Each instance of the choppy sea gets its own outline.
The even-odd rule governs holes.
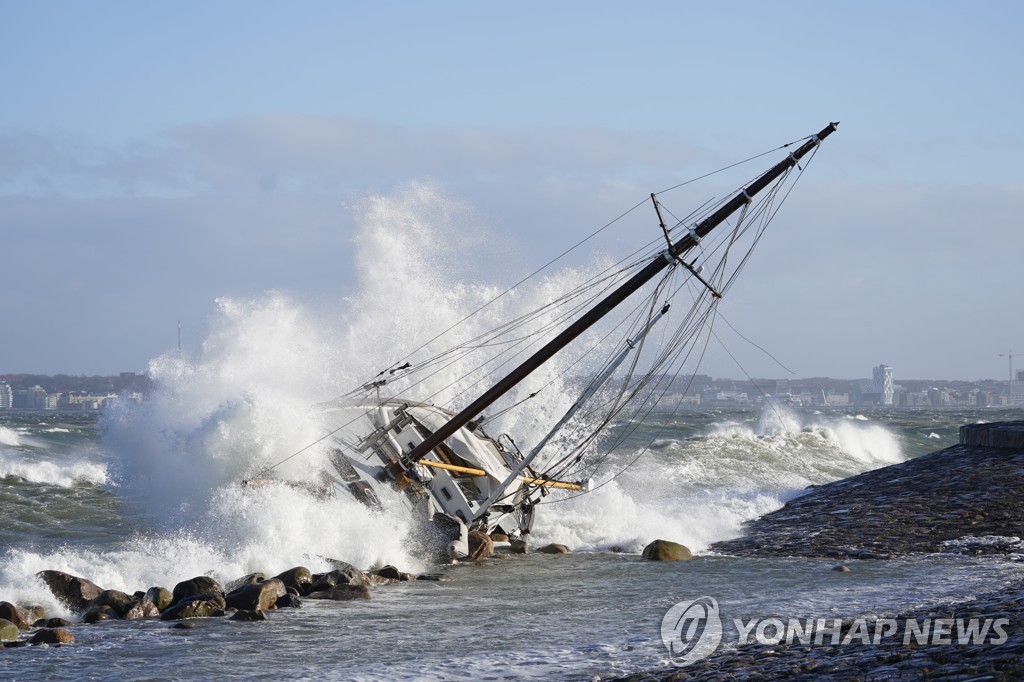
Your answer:
[[[235,485],[230,463],[208,465],[199,473],[188,460],[168,458],[153,467],[151,455],[120,433],[117,418],[75,414],[3,413],[0,421],[0,600],[42,604],[49,615],[73,618],[33,575],[52,568],[87,577],[103,587],[131,592],[208,573],[225,582],[257,570],[271,575],[298,564],[326,571],[325,557],[341,558],[364,568],[389,563],[411,571],[442,573],[451,580],[378,586],[369,603],[306,602],[301,608],[276,611],[262,624],[209,619],[193,630],[175,630],[157,619],[74,627],[75,644],[59,648],[31,647],[0,652],[0,676],[6,679],[390,679],[595,678],[660,667],[670,663],[660,635],[661,619],[673,604],[707,595],[718,600],[723,614],[840,617],[891,614],[913,607],[965,599],[1022,577],[1022,564],[959,555],[849,563],[851,573],[836,573],[830,560],[730,558],[711,554],[709,544],[740,534],[743,522],[779,507],[807,487],[909,459],[956,443],[960,424],[1022,417],[1019,411],[757,410],[752,408],[654,414],[611,455],[622,463],[632,462],[638,447],[655,439],[652,449],[590,494],[540,506],[532,544],[559,542],[574,550],[570,555],[527,554],[495,560],[484,566],[431,566],[406,542],[404,521],[342,501],[321,500],[291,489],[251,490]],[[681,563],[643,562],[638,551],[651,539],[668,538],[691,546],[697,557]]]

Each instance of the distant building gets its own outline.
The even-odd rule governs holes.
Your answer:
[[[14,394],[10,384],[4,382],[0,382],[0,410],[10,410],[14,404]]]
[[[1024,405],[1024,370],[1018,370],[1016,373],[1016,379],[1009,382],[1009,405]]]
[[[881,396],[881,405],[893,406],[894,386],[892,368],[884,364],[881,364],[873,369],[873,380]]]

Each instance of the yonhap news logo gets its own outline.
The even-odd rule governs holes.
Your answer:
[[[717,600],[707,595],[694,600],[677,603],[666,612],[661,625],[661,636],[673,664],[680,667],[690,665],[713,654],[722,642],[725,624],[730,624],[736,636],[728,639],[739,647],[748,644],[826,646],[898,644],[903,646],[954,645],[1001,645],[1009,639],[1005,628],[1011,623],[1008,618],[855,618],[851,619],[803,617],[799,618],[759,617],[733,618],[724,622]]]
[[[662,641],[668,649],[673,663],[678,666],[685,666],[707,657],[716,650],[722,640],[722,624],[717,601],[711,597],[704,596],[692,601],[678,603],[669,609],[662,620],[661,631]]]

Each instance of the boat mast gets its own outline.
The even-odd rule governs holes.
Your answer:
[[[837,128],[839,122],[833,122],[814,135],[784,160],[778,163],[706,218],[587,312],[468,406],[449,420],[402,458],[407,465],[417,462],[442,442],[468,423],[529,375],[653,278],[691,249],[704,237],[736,211],[794,166]]]

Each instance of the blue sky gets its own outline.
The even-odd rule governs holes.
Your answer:
[[[0,289],[0,372],[99,374],[143,370],[150,359],[174,347],[179,319],[188,344],[200,344],[217,297],[253,297],[277,289],[316,306],[346,296],[358,285],[350,255],[358,228],[351,208],[368,195],[393,195],[412,183],[427,183],[479,213],[481,227],[508,240],[517,273],[539,264],[650,192],[817,131],[830,120],[842,120],[724,308],[730,320],[800,376],[863,377],[880,361],[894,366],[897,378],[1004,378],[1007,367],[999,353],[1024,345],[1019,259],[1024,252],[1021,114],[1024,8],[1020,2],[720,2],[405,3],[279,2],[0,2],[0,230],[4,283]],[[756,376],[787,376],[761,354],[750,354],[743,369]],[[743,375],[722,353],[704,369],[717,377]],[[465,274],[508,285],[489,269]]]

